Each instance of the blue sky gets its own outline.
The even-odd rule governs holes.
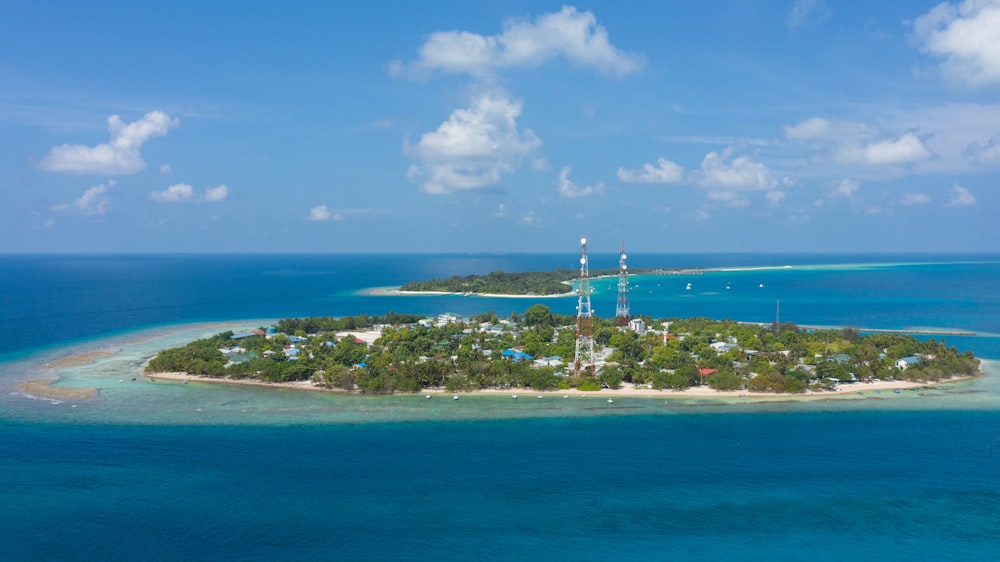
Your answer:
[[[152,7],[132,2],[15,2],[5,5],[0,34],[0,252],[575,252],[580,234],[588,234],[592,251],[615,251],[623,239],[632,252],[997,252],[1000,246],[995,226],[1000,197],[1000,0],[851,2],[753,0],[561,3],[502,1],[341,3],[171,2]]]

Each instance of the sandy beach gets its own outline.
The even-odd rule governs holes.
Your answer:
[[[532,294],[518,295],[509,294],[475,293],[443,292],[433,291],[401,291],[399,287],[376,287],[361,291],[361,294],[369,296],[458,296],[476,297],[497,298],[530,299],[562,298],[576,295],[575,291],[568,292],[549,295],[536,295]]]
[[[967,380],[972,377],[957,377],[934,383],[922,383],[903,381],[881,381],[840,385],[836,390],[819,392],[809,391],[800,394],[756,392],[743,390],[733,391],[718,391],[705,386],[693,387],[683,390],[659,390],[641,387],[626,383],[620,389],[603,389],[596,391],[581,391],[574,388],[539,391],[530,388],[482,389],[455,392],[440,388],[423,389],[413,395],[505,396],[509,395],[527,398],[536,396],[547,397],[560,397],[564,396],[612,398],[619,397],[667,399],[751,398],[757,399],[780,398],[813,399],[817,398],[872,394],[884,391],[920,389]],[[150,381],[197,382],[216,384],[228,384],[315,391],[339,394],[350,394],[343,389],[319,387],[308,381],[284,382],[270,382],[252,379],[240,379],[208,377],[175,372],[161,373],[148,373],[144,376]],[[364,395],[357,391],[353,395]]]

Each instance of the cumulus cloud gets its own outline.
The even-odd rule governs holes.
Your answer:
[[[332,214],[326,205],[320,205],[312,208],[306,218],[306,220],[315,221],[322,221],[331,220]]]
[[[564,198],[575,198],[588,197],[596,193],[600,195],[604,193],[605,187],[603,182],[599,182],[593,186],[580,187],[568,178],[571,171],[571,167],[567,166],[560,171],[558,178],[558,193]]]
[[[105,184],[103,183],[89,188],[78,198],[69,204],[60,204],[52,207],[53,210],[95,216],[103,215],[109,212],[111,208],[111,198],[109,193],[116,184],[115,180],[110,180]]]
[[[828,119],[820,117],[812,117],[791,126],[784,126],[785,136],[789,141],[803,144],[817,154],[841,164],[896,165],[910,164],[930,158],[933,154],[920,136],[913,132],[908,132],[900,136],[887,138],[875,128],[863,123]]]
[[[319,222],[326,221],[343,221],[347,219],[355,219],[368,217],[383,216],[389,213],[387,209],[369,208],[354,208],[335,210],[329,208],[325,205],[319,205],[312,208],[306,218],[306,220]]]
[[[172,170],[171,166],[168,164],[164,164],[160,165],[159,170],[162,174],[170,174]]]
[[[874,137],[877,133],[875,129],[864,123],[829,119],[818,117],[811,117],[795,125],[784,127],[785,135],[789,140],[808,141],[843,142],[861,140]]]
[[[985,164],[1000,163],[1000,133],[992,137],[985,143],[981,143],[977,141],[970,143],[966,149],[966,154],[976,162]]]
[[[771,191],[766,194],[766,198],[773,204],[777,204],[785,198],[786,192],[774,190],[776,191]]]
[[[617,177],[622,181],[628,183],[645,183],[649,184],[658,183],[663,184],[676,183],[682,181],[684,177],[684,168],[673,162],[661,157],[657,159],[657,165],[648,164],[644,164],[641,169],[633,170],[627,170],[620,166],[617,172]]]
[[[225,184],[214,187],[208,187],[205,191],[205,200],[209,202],[214,202],[221,201],[227,198],[229,193],[229,189]]]
[[[144,170],[146,166],[140,152],[144,143],[152,137],[165,135],[170,128],[178,125],[179,121],[160,111],[151,111],[139,120],[127,124],[122,121],[118,115],[113,115],[108,118],[109,142],[93,146],[63,144],[53,148],[40,162],[40,168],[53,172],[118,175],[131,174]]]
[[[730,147],[719,153],[713,151],[706,154],[702,162],[700,170],[691,171],[690,179],[702,187],[711,189],[718,188],[725,190],[766,190],[777,186],[779,182],[764,164],[753,160],[750,156],[741,156],[733,158],[733,151]]]
[[[1000,84],[1000,42],[997,38],[1000,27],[1000,0],[967,0],[957,4],[941,3],[913,21],[913,36],[919,45],[920,50],[942,60],[940,64],[942,73],[951,80],[974,87]]]
[[[159,203],[179,203],[191,201],[194,194],[192,186],[182,183],[172,185],[161,191],[149,193],[149,199]]]
[[[914,162],[928,158],[932,155],[929,149],[924,145],[923,141],[913,133],[907,133],[897,139],[886,140],[870,144],[864,147],[862,154],[863,158],[867,163],[876,164],[904,164]]]
[[[905,193],[901,201],[902,205],[915,205],[926,204],[931,201],[930,197],[926,194],[922,193]]]
[[[180,183],[172,185],[161,191],[156,191],[149,194],[149,199],[159,203],[184,203],[196,201],[213,202],[221,201],[227,198],[229,193],[229,188],[225,185],[221,185],[213,187],[207,187],[202,195],[199,196],[189,184]]]
[[[976,199],[967,188],[962,187],[957,184],[954,184],[949,193],[949,207],[955,207],[972,206],[976,204]]]
[[[849,179],[842,179],[835,187],[831,196],[838,197],[844,197],[850,199],[859,190],[860,186],[859,182]]]
[[[533,20],[517,19],[504,21],[502,34],[485,36],[465,31],[446,31],[432,33],[420,48],[418,60],[406,65],[397,61],[390,64],[390,74],[437,72],[446,73],[462,73],[480,77],[488,76],[503,68],[537,67],[551,60],[562,58],[577,66],[593,68],[606,75],[621,76],[640,71],[644,63],[641,56],[619,50],[611,44],[607,30],[598,23],[594,14],[588,11],[578,12],[575,7],[565,6],[558,12],[541,15]]]
[[[418,161],[407,172],[407,176],[424,178],[423,189],[426,193],[439,194],[490,187],[500,182],[503,174],[515,171],[522,161],[541,146],[541,142],[530,129],[517,130],[517,118],[522,110],[521,104],[499,96],[483,96],[477,100],[471,108],[455,110],[435,131],[424,133],[416,144],[405,143],[404,150]]]

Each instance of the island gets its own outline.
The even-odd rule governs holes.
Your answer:
[[[506,272],[498,270],[485,275],[470,275],[411,282],[399,287],[398,291],[405,293],[439,293],[516,296],[558,296],[575,294],[572,283],[577,279],[579,272],[571,269],[562,268],[549,271],[517,272]],[[700,275],[705,270],[695,269],[678,269],[674,270],[643,268],[629,271],[633,274],[673,275]],[[602,277],[618,275],[619,269],[602,269],[589,271],[591,277]]]
[[[523,312],[500,318],[492,311],[466,318],[444,313],[435,318],[391,313],[381,316],[288,318],[266,327],[238,332],[228,331],[175,348],[162,351],[147,362],[147,377],[201,377],[221,381],[267,383],[298,383],[307,387],[377,395],[397,392],[448,391],[510,391],[515,389],[594,391],[628,386],[651,391],[680,391],[696,387],[722,392],[797,394],[841,391],[891,382],[903,387],[980,376],[980,361],[969,351],[962,352],[942,341],[894,333],[863,333],[853,329],[803,329],[791,323],[769,325],[703,318],[635,319],[628,328],[615,326],[614,319],[593,318],[594,357],[580,369],[575,369],[576,316],[556,315],[546,305],[536,303]]]

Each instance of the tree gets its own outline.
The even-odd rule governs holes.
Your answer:
[[[553,326],[553,314],[550,308],[541,303],[533,305],[526,310],[524,314],[524,321],[527,326]]]

